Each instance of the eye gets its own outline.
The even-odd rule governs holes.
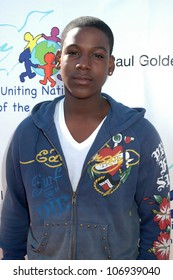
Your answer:
[[[104,59],[104,55],[100,53],[93,53],[92,57],[93,55],[93,58],[98,59]]]
[[[68,55],[73,56],[78,56],[79,54],[79,52],[75,50],[69,50],[68,53]]]

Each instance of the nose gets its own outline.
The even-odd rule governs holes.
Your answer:
[[[89,70],[91,68],[90,61],[90,57],[89,57],[86,55],[82,55],[79,59],[78,63],[76,65],[76,69],[87,70]]]

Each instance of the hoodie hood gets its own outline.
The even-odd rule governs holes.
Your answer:
[[[129,127],[141,118],[143,118],[145,113],[145,109],[143,108],[131,108],[120,103],[116,101],[111,97],[108,95],[102,92],[102,96],[107,99],[110,104],[110,109],[108,115],[107,121],[109,122],[110,131],[111,133],[111,127],[113,126],[115,130],[119,131],[123,131]],[[60,100],[64,98],[64,96],[63,96],[55,98],[53,101],[45,101],[37,104],[33,109],[31,114],[34,122],[36,126],[46,132],[51,127],[54,122],[54,114],[56,105]]]
[[[109,125],[111,127],[113,126],[116,131],[121,131],[121,132],[129,128],[129,127],[140,119],[145,117],[144,116],[146,111],[144,108],[131,108],[121,103],[116,101],[111,97],[107,95],[105,95],[107,99],[111,105],[111,109],[109,113],[110,114],[110,118]]]
[[[44,101],[40,103],[39,103],[32,109],[31,116],[36,126],[40,129],[46,132],[53,123],[54,121],[54,114],[56,105],[60,100],[64,98],[64,96],[63,96],[55,98],[53,101]]]

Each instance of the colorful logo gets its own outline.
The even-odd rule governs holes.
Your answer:
[[[24,39],[27,43],[23,51],[19,56],[19,62],[24,64],[24,70],[19,77],[21,82],[24,83],[27,78],[32,79],[37,75],[38,75],[42,78],[39,80],[40,84],[45,85],[49,83],[52,88],[56,85],[55,77],[61,80],[61,75],[60,77],[59,71],[56,67],[55,56],[58,50],[60,50],[61,45],[60,44],[61,41],[59,37],[59,27],[53,27],[50,32],[50,35],[40,34],[34,37],[29,31],[24,34]]]

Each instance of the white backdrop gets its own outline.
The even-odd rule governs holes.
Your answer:
[[[39,48],[47,50],[50,46],[45,43],[45,38],[38,36],[44,33],[49,36],[53,27],[58,27],[60,33],[65,25],[73,18],[83,15],[90,15],[99,17],[109,24],[115,34],[115,41],[114,54],[116,58],[116,68],[113,76],[108,79],[104,87],[104,91],[113,96],[116,100],[133,107],[145,107],[147,111],[146,116],[155,126],[159,132],[164,144],[167,156],[171,179],[173,183],[173,154],[172,150],[173,136],[173,126],[172,122],[173,118],[172,101],[171,97],[173,93],[173,22],[172,18],[173,12],[173,2],[169,0],[91,0],[84,1],[76,0],[74,2],[67,0],[51,0],[47,1],[41,0],[34,1],[12,0],[1,1],[0,8],[0,125],[1,129],[0,138],[0,208],[2,205],[3,198],[6,185],[5,180],[5,158],[8,145],[14,131],[19,122],[27,116],[34,105],[43,100],[53,99],[59,95],[63,94],[63,85],[56,72],[52,77],[57,84],[52,89],[49,82],[45,85],[40,84],[39,80],[43,79],[43,72],[37,71],[28,64],[28,59],[20,63],[19,57],[29,42],[32,52],[32,56],[30,60],[35,63],[39,56]],[[58,43],[54,43],[53,48],[58,48]],[[173,252],[171,252],[171,259],[173,259]],[[29,68],[26,72],[26,63]],[[30,70],[32,76],[28,76]],[[57,33],[57,38],[61,35]]]

